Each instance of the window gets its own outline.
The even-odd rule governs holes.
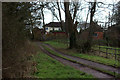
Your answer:
[[[48,30],[48,27],[46,27],[45,30]]]
[[[96,33],[95,32],[93,36],[97,37],[99,35]]]
[[[59,28],[59,32],[61,29],[62,28]]]

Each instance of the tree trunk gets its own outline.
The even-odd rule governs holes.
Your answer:
[[[118,39],[118,46],[120,49],[120,39]]]
[[[74,27],[74,24],[72,18],[70,14],[69,7],[69,2],[64,2],[65,12],[65,24],[67,28],[67,32],[69,33],[69,48],[71,49],[76,47],[76,38],[75,31],[73,27]]]
[[[118,46],[120,49],[120,28],[118,30],[119,32],[118,35],[119,33],[118,38]]]
[[[93,27],[94,25],[93,19],[96,7],[96,0],[95,1],[91,9],[91,10],[90,14],[91,12],[90,17],[90,24],[88,37],[87,41],[84,45],[84,47],[86,48],[86,52],[87,51],[91,50],[92,44],[92,37],[94,33]]]
[[[59,11],[60,23],[62,31],[63,31],[63,26],[62,22],[61,13],[59,5],[59,2],[57,2],[58,10]]]
[[[43,7],[41,10],[43,19],[43,23],[44,33],[45,35],[45,25],[44,27],[45,23],[44,18]]]
[[[70,34],[70,44],[69,48],[72,49],[72,48],[76,48],[76,37],[75,32],[74,32]]]

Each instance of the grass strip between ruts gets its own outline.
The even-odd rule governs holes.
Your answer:
[[[59,57],[70,61],[76,63],[81,64],[88,67],[96,70],[110,75],[112,76],[120,77],[120,76],[118,76],[119,74],[109,71],[103,69],[92,67],[88,65],[86,65],[76,61],[63,56],[54,51],[50,49],[44,45],[42,46],[49,52],[54,55]]]
[[[80,58],[88,60],[102,64],[114,67],[120,67],[120,65],[119,61],[105,58],[103,57],[92,55],[84,54],[77,52],[65,50],[68,52],[66,53],[64,51],[64,53],[72,56],[80,57]],[[59,42],[49,41],[48,41],[44,42],[44,43],[52,45],[53,47],[57,49],[64,48],[64,50],[66,46],[66,48],[68,47],[64,44]],[[64,46],[64,47],[63,48],[63,46]],[[70,54],[68,54],[68,53],[69,53]]]

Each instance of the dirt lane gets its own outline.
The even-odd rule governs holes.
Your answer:
[[[97,68],[103,69],[108,71],[115,72],[120,74],[120,68],[113,68],[115,67],[105,65],[98,63],[87,60],[76,57],[75,57],[68,55],[65,54],[59,51],[50,45],[41,43],[44,45],[48,47],[54,51],[60,54],[61,54],[61,55],[76,61],[86,65],[88,65],[92,67]]]
[[[113,76],[110,76],[111,75],[106,74],[84,66],[82,65],[81,64],[73,63],[74,62],[69,61],[62,58],[56,56],[52,54],[49,51],[46,50],[41,46],[41,43],[37,42],[36,44],[41,48],[42,51],[44,51],[48,55],[51,57],[61,62],[61,63],[65,65],[68,65],[74,67],[76,69],[84,72],[93,75],[94,77],[96,77],[96,78],[113,78]],[[102,79],[101,80],[102,80]],[[109,79],[110,80],[110,79]],[[111,80],[112,80],[112,79]]]

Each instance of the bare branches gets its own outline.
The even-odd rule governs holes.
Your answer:
[[[60,2],[60,6],[63,11],[65,12],[64,5],[64,3],[62,2]]]
[[[61,16],[60,5],[59,7],[59,2],[57,2],[58,9],[59,13],[59,16],[61,24],[61,29],[63,30],[62,20]]]
[[[88,17],[90,10],[90,6],[89,8],[86,19],[85,28],[86,30],[86,28]]]
[[[75,5],[74,3],[75,8],[74,9],[73,19],[73,23],[76,16],[78,7],[78,3]]]

